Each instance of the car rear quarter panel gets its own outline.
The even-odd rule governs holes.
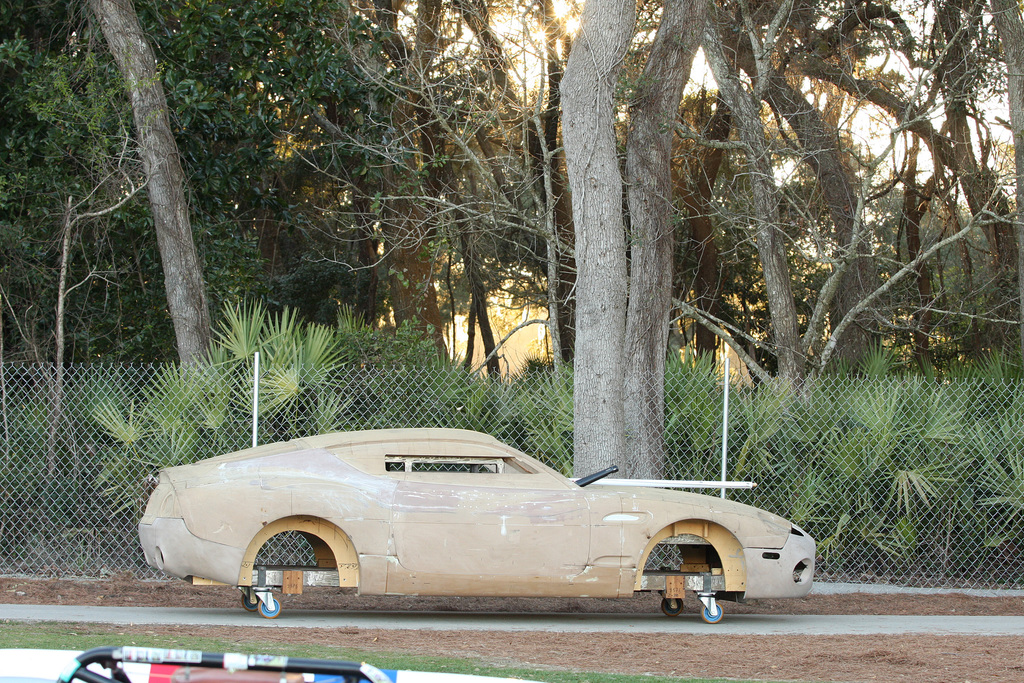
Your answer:
[[[169,478],[175,486],[183,519],[189,531],[197,538],[224,546],[245,549],[261,528],[281,518],[300,516],[320,517],[333,523],[350,537],[359,553],[383,555],[387,552],[391,504],[396,486],[395,482],[360,471],[325,450],[313,449],[240,461],[210,462],[168,470]]]

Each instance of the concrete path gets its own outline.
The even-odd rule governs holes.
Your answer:
[[[1024,636],[1024,617],[874,616],[730,615],[726,604],[726,617],[717,625],[707,625],[694,613],[671,618],[662,615],[610,614],[493,614],[438,612],[328,612],[284,609],[276,620],[267,620],[239,609],[218,609],[0,604],[0,621],[33,622],[77,622],[145,625],[331,628],[497,631],[661,633],[700,634],[773,635],[948,634],[991,636]]]

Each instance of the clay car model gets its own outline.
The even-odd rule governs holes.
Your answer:
[[[148,564],[166,573],[202,584],[227,584],[241,588],[243,606],[271,619],[281,612],[273,590],[298,594],[307,585],[332,585],[367,595],[567,597],[629,597],[640,591],[659,591],[665,614],[679,615],[686,590],[697,594],[703,605],[702,617],[712,624],[722,619],[721,599],[801,597],[811,590],[816,542],[795,525],[765,511],[712,496],[651,488],[582,485],[486,434],[453,429],[397,429],[328,434],[252,448],[161,471],[138,530]],[[315,558],[300,565],[270,565],[257,562],[262,546],[279,534],[298,534],[308,542]]]

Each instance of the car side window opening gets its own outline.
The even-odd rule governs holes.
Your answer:
[[[531,471],[517,464],[512,458],[488,457],[440,456],[403,456],[387,455],[385,459],[385,471],[391,473],[405,472],[410,473],[440,473],[523,474]]]

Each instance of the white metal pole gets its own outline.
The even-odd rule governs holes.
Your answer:
[[[723,411],[722,435],[721,482],[727,481],[727,451],[729,411],[730,370],[728,353],[726,352],[724,363],[724,388]],[[726,488],[722,487],[720,494],[722,499],[726,498]]]
[[[259,438],[257,435],[257,430],[259,426],[259,350],[253,355],[253,445],[254,449],[259,443]]]

